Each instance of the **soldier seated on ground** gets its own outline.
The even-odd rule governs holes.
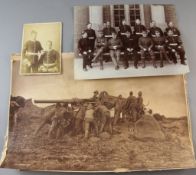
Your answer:
[[[170,58],[173,60],[174,64],[178,63],[177,62],[177,55],[179,55],[180,56],[181,64],[186,65],[185,60],[185,52],[183,47],[182,42],[179,36],[175,36],[173,35],[173,31],[171,30],[169,30],[167,35],[168,35],[166,39],[167,46],[169,53]]]
[[[149,54],[152,60],[154,68],[157,68],[156,63],[155,56],[153,50],[152,51],[153,46],[153,42],[152,38],[148,37],[147,31],[145,29],[142,33],[142,37],[140,38],[139,39],[138,44],[141,50],[140,49],[141,54],[141,58],[143,63],[143,68],[147,67],[146,66],[145,61],[147,57],[147,54]]]
[[[106,51],[107,47],[107,40],[108,39],[104,38],[103,33],[102,31],[98,31],[98,36],[95,41],[96,54],[92,61],[93,62],[97,62],[98,59],[100,63],[100,69],[103,70],[103,52]]]
[[[40,72],[47,73],[45,72],[55,73],[59,71],[60,60],[60,56],[58,52],[52,48],[52,41],[47,41],[47,48],[42,55],[39,61],[40,66],[39,67],[38,71]]]
[[[87,66],[90,66],[88,67],[92,68],[92,64],[91,66],[92,60],[93,55],[92,57],[92,55],[91,44],[88,38],[87,32],[83,31],[85,32],[82,32],[82,38],[78,41],[78,45],[79,55],[81,55],[83,59],[83,70],[86,71],[87,71]]]
[[[108,46],[110,50],[110,55],[112,59],[112,61],[115,67],[115,70],[117,70],[121,67],[119,67],[120,55],[121,50],[123,45],[122,46],[122,42],[118,37],[117,39],[117,34],[116,32],[112,32],[112,37],[108,42]]]

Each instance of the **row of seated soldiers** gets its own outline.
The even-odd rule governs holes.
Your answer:
[[[124,54],[123,63],[126,70],[129,66],[128,60],[131,56],[134,61],[134,67],[138,68],[139,57],[138,53],[140,53],[144,69],[146,66],[146,60],[149,55],[152,60],[154,68],[157,68],[156,61],[155,53],[158,52],[160,56],[160,67],[164,67],[163,63],[164,57],[170,64],[172,60],[176,65],[177,59],[180,56],[181,64],[186,65],[185,60],[185,52],[183,48],[183,44],[180,37],[180,31],[174,26],[172,22],[169,22],[168,26],[164,32],[160,28],[156,26],[156,22],[154,20],[151,24],[151,26],[148,30],[144,25],[143,26],[138,18],[134,27],[127,25],[125,20],[122,21],[122,25],[119,27],[119,32],[116,32],[115,28],[111,27],[110,22],[107,22],[103,30],[99,30],[97,37],[95,30],[91,28],[92,24],[91,23],[87,24],[87,29],[82,32],[82,38],[79,39],[78,44],[79,53],[83,58],[83,70],[87,72],[87,66],[92,67],[92,63],[99,61],[100,63],[100,69],[103,70],[103,55],[105,52],[109,52],[116,70],[120,69],[119,63],[121,52],[125,53]]]
[[[121,94],[111,102],[110,97],[106,91],[101,92],[95,91],[93,96],[90,100],[92,102],[84,103],[79,103],[76,105],[72,105],[70,104],[66,106],[62,105],[58,103],[56,104],[56,108],[47,114],[44,121],[40,125],[36,130],[35,133],[36,134],[43,128],[45,124],[50,124],[48,135],[49,137],[53,137],[58,138],[64,132],[67,127],[72,135],[84,134],[84,138],[88,138],[92,131],[94,132],[97,137],[98,135],[104,131],[106,131],[112,135],[114,127],[118,125],[120,121],[129,122],[136,122],[139,118],[143,116],[144,112],[144,107],[143,102],[142,91],[138,92],[138,97],[135,97],[131,91],[128,98],[123,98]]]

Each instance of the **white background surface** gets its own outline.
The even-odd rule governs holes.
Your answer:
[[[52,22],[59,21],[63,22],[63,52],[69,52],[73,51],[73,6],[76,5],[102,4],[119,3],[170,3],[176,5],[177,16],[185,47],[189,61],[190,68],[190,72],[188,75],[188,90],[190,109],[192,119],[193,141],[196,149],[196,117],[196,83],[195,79],[196,71],[196,61],[195,57],[196,53],[196,0],[132,0],[60,0],[0,0],[0,150],[2,150],[4,142],[4,136],[6,132],[7,118],[8,108],[10,73],[10,55],[13,53],[19,53],[21,47],[22,31],[23,23],[40,22]],[[131,174],[149,175],[147,174],[160,175],[196,175],[196,170],[177,170],[173,171],[151,172],[135,172]],[[59,174],[57,173],[26,172],[22,172],[14,170],[0,169],[0,175],[16,175],[20,174],[24,175],[31,174]]]

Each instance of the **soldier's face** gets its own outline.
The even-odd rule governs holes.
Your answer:
[[[112,33],[112,38],[116,39],[115,38],[118,36],[114,33]]]
[[[129,39],[131,35],[130,32],[127,32],[126,35]]]
[[[154,23],[153,21],[151,24],[152,27],[155,27],[156,25],[155,21]]]
[[[85,33],[81,36],[84,38],[87,38],[87,33]]]
[[[88,24],[87,27],[89,29],[91,29],[92,25],[93,24]]]
[[[158,38],[160,36],[160,32],[155,32],[155,34]]]
[[[169,36],[172,36],[173,34],[172,30],[171,32],[170,30],[168,33]]]
[[[123,19],[122,24],[125,25],[126,23],[125,19],[124,21]]]
[[[98,35],[100,38],[103,37],[103,33],[98,33]]]
[[[173,27],[173,23],[171,21],[169,24],[170,27]]]
[[[110,27],[110,22],[107,22],[106,25],[108,27]]]
[[[143,37],[147,37],[147,33],[145,32],[142,33]]]
[[[52,48],[52,43],[51,42],[47,42],[47,48],[48,50]]]
[[[32,40],[36,40],[37,36],[37,33],[33,33],[31,34]]]
[[[136,24],[140,25],[139,24],[141,23],[139,19],[137,19],[136,22]]]

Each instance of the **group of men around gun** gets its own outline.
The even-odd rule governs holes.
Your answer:
[[[99,61],[100,63],[100,69],[103,70],[103,54],[108,51],[116,70],[120,68],[119,64],[121,52],[124,52],[123,63],[126,70],[129,66],[129,58],[133,57],[134,63],[134,67],[138,69],[139,56],[139,52],[140,54],[143,65],[142,67],[145,68],[148,54],[152,60],[152,63],[155,68],[157,68],[155,54],[157,51],[160,56],[160,67],[164,66],[163,62],[164,57],[170,64],[172,60],[176,65],[178,56],[181,60],[181,64],[186,65],[185,60],[185,52],[183,48],[182,42],[180,38],[180,32],[173,24],[173,22],[169,22],[167,27],[163,33],[161,28],[157,27],[155,21],[151,21],[151,26],[148,30],[144,25],[142,25],[140,20],[136,19],[134,28],[127,25],[125,20],[122,20],[122,24],[119,28],[119,32],[116,32],[115,28],[111,27],[110,23],[109,21],[104,24],[103,30],[99,30],[97,37],[95,31],[92,27],[91,23],[87,23],[87,28],[82,33],[82,38],[79,39],[78,44],[79,53],[83,58],[83,70],[87,72],[87,66],[92,67],[92,63]]]
[[[50,120],[50,128],[48,134],[49,137],[51,137],[53,132],[57,131],[61,128],[65,128],[63,125],[67,126],[70,125],[70,132],[72,136],[83,134],[85,139],[89,138],[90,134],[95,134],[95,136],[99,136],[103,131],[108,132],[111,136],[115,130],[117,131],[116,127],[118,127],[119,123],[122,122],[126,123],[128,127],[130,122],[135,123],[139,119],[145,114],[143,102],[142,92],[140,90],[138,93],[138,97],[134,96],[132,90],[130,93],[128,98],[123,98],[122,95],[115,97],[115,101],[111,103],[108,99],[109,96],[107,92],[101,92],[95,91],[93,97],[89,100],[92,102],[80,103],[80,102],[76,105],[72,105],[70,104],[65,107],[64,105],[56,104],[56,108],[54,113],[52,113]],[[72,117],[72,119],[69,118],[69,123],[66,117],[66,123],[65,120],[65,116],[64,110],[68,110]],[[43,127],[45,123],[42,123],[38,128],[35,133],[37,134],[42,127]],[[59,137],[59,133],[55,133],[55,138]],[[112,107],[110,104],[108,107],[108,103],[112,104]],[[48,116],[47,120],[50,118]]]

